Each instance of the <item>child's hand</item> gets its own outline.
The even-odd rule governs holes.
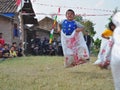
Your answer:
[[[76,31],[77,32],[83,31],[83,28],[77,28]]]

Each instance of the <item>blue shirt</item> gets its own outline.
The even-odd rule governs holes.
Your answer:
[[[83,27],[84,26],[80,24],[73,20],[72,21],[68,21],[67,19],[63,21],[61,25],[62,25],[62,29],[63,33],[67,35],[71,35],[75,29]]]
[[[19,30],[15,28],[13,31],[13,35],[16,37],[19,37]]]

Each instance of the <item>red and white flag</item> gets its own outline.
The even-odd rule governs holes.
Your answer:
[[[18,7],[17,8],[17,12],[19,12],[22,8],[24,5],[24,0],[16,0],[16,4]]]
[[[16,0],[16,5],[19,6],[21,2],[21,0]]]

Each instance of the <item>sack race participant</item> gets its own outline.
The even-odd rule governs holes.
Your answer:
[[[111,64],[110,62],[111,66],[112,74],[114,82],[115,88],[115,90],[120,90],[120,12],[117,12],[112,18],[113,23],[117,26],[116,27],[114,31],[113,37],[114,43],[112,48],[111,59]]]
[[[84,26],[79,23],[76,21],[74,19],[75,14],[73,10],[69,9],[68,11],[67,9],[66,16],[67,19],[63,20],[63,22],[61,24],[62,30],[60,30],[60,26],[58,27],[58,31],[61,31],[61,41],[63,50],[64,58],[65,56],[64,65],[66,67],[71,67],[81,64],[85,63],[88,58],[89,60],[89,52],[85,41],[83,35],[82,31],[84,30]]]
[[[103,68],[107,69],[110,63],[111,57],[111,51],[113,43],[113,37],[112,37],[114,29],[115,29],[115,25],[111,22],[110,22],[107,29],[103,32],[101,36],[102,36],[103,40],[102,38],[102,41],[100,49],[98,56],[98,58],[95,62],[94,64],[100,66],[102,68]]]

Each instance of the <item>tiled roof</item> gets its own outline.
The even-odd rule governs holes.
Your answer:
[[[0,0],[0,13],[15,13],[17,9],[16,0]]]
[[[46,17],[44,18],[37,23],[39,23],[39,27],[38,25],[37,28],[42,29],[48,31],[50,31],[54,22],[54,19],[53,19],[49,17]],[[57,27],[56,25],[54,29],[56,29],[54,31],[56,32],[57,31]],[[57,23],[58,23],[58,22],[57,21]]]

